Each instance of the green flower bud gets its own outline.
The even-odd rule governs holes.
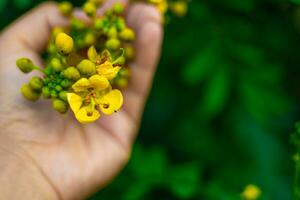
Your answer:
[[[124,28],[120,33],[119,35],[122,40],[129,41],[133,41],[135,38],[135,33],[132,29],[128,28]]]
[[[119,3],[115,3],[112,9],[113,9],[113,12],[117,14],[122,14],[124,12],[124,8],[123,4]]]
[[[124,56],[120,56],[120,57],[116,59],[113,63],[115,65],[120,65],[121,66],[125,64],[125,60],[126,61]]]
[[[85,45],[85,43],[84,38],[77,38],[76,40],[76,44],[79,48],[83,48]]]
[[[115,38],[112,38],[108,40],[105,45],[106,45],[107,48],[111,50],[118,50],[116,49],[120,48],[120,41],[119,40]]]
[[[34,66],[31,60],[27,58],[21,58],[17,60],[16,63],[17,67],[24,73],[28,73],[32,71],[34,68]]]
[[[54,99],[52,102],[52,107],[57,111],[62,114],[66,113],[68,110],[68,104],[65,102],[59,99]]]
[[[49,82],[50,81],[49,78],[44,78],[43,81],[44,85],[47,85]]]
[[[80,30],[84,29],[86,27],[85,23],[81,20],[76,18],[72,18],[70,21],[70,26],[75,29]]]
[[[45,70],[44,68],[44,73],[49,76],[52,74],[53,70],[52,68],[48,66]]]
[[[70,2],[64,1],[65,2],[61,2],[58,7],[59,7],[59,10],[62,14],[66,16],[70,16],[72,12],[73,8],[72,4]]]
[[[86,33],[84,37],[84,41],[85,45],[89,46],[94,44],[96,42],[96,38],[94,34],[91,32],[87,32],[89,33]]]
[[[51,54],[57,53],[56,52],[56,48],[55,44],[51,42],[51,44],[50,42],[47,48],[47,52]]]
[[[105,24],[103,19],[101,18],[99,18],[95,20],[94,25],[95,29],[100,30],[102,30],[104,28]]]
[[[72,83],[71,81],[65,79],[65,81],[64,79],[61,83],[61,85],[63,88],[67,88],[71,87]]]
[[[54,83],[50,82],[49,82],[47,86],[50,88],[53,88],[54,87]]]
[[[58,85],[55,87],[55,90],[59,92],[63,90],[62,86]]]
[[[61,72],[63,70],[63,66],[60,60],[61,59],[56,58],[52,58],[51,61],[51,65],[54,71],[57,72]]]
[[[134,46],[128,45],[126,46],[125,47],[125,55],[126,59],[131,60],[133,60],[135,57],[135,49],[132,47]]]
[[[84,12],[89,16],[94,16],[96,14],[97,8],[95,4],[91,2],[86,2],[83,7]]]
[[[71,37],[68,35],[64,33],[59,33],[56,38],[55,41],[56,46],[58,51],[61,53],[66,55],[72,52],[74,44],[72,37]]]
[[[121,88],[124,89],[122,88],[127,88],[128,86],[128,79],[126,78],[120,78],[118,79],[117,79],[115,83],[117,87]]]
[[[130,76],[130,72],[131,73],[129,68],[123,68],[125,67],[121,68],[120,72],[119,70],[119,75],[122,77],[129,77]]]
[[[108,32],[107,36],[110,38],[116,38],[118,33],[116,28],[115,27],[111,27]]]
[[[126,26],[125,20],[122,18],[118,18],[116,22],[116,26],[119,31],[123,30]]]
[[[33,76],[29,82],[29,86],[34,90],[37,91],[41,91],[43,87],[44,84],[43,83],[42,79],[40,77],[34,76],[34,78]]]
[[[42,94],[43,98],[48,99],[52,96],[51,95],[49,87],[43,87],[42,90]]]
[[[21,92],[24,98],[30,101],[37,101],[39,99],[40,95],[41,94],[37,92],[32,89],[29,85],[30,84],[26,84],[21,87]]]
[[[63,74],[65,78],[76,81],[76,80],[80,79],[81,76],[78,70],[79,69],[77,69],[74,67],[69,67],[63,71]]]
[[[59,94],[59,98],[64,101],[67,102],[67,96],[68,92],[66,91],[61,91]]]
[[[58,96],[58,95],[57,91],[53,90],[52,91],[51,89],[50,94],[52,98],[57,98]]]
[[[81,74],[85,75],[86,76],[91,76],[95,74],[96,73],[96,69],[95,64],[91,61],[87,59],[82,60],[80,63],[79,63],[77,67]]]

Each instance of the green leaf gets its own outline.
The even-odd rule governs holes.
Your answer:
[[[257,4],[255,0],[221,0],[217,2],[219,2],[223,5],[230,9],[231,9],[235,11],[245,12],[249,12],[255,9],[256,5]]]
[[[291,2],[298,4],[300,4],[300,0],[291,0]]]
[[[134,172],[138,179],[143,179],[147,182],[152,183],[158,183],[162,181],[165,173],[167,171],[167,167],[168,161],[167,156],[164,150],[160,147],[155,147],[148,149],[143,149],[139,146],[137,146],[132,156],[132,158],[130,163],[130,167],[133,172]]]
[[[21,9],[25,9],[29,7],[32,3],[32,0],[14,0],[14,3],[17,8]]]
[[[2,12],[6,5],[7,1],[8,0],[0,0],[0,12]]]
[[[289,102],[288,98],[279,90],[277,85],[272,85],[273,88],[267,87],[261,84],[257,84],[253,81],[254,82],[244,79],[239,85],[241,101],[245,107],[253,116],[257,120],[262,121],[267,120],[271,117],[280,115],[287,111]]]
[[[122,200],[138,200],[143,199],[144,196],[148,193],[151,188],[151,185],[150,185],[142,179],[139,180],[141,181],[133,182],[129,183],[129,185],[127,185],[125,192],[122,196]]]
[[[200,52],[196,55],[194,59],[183,68],[182,77],[183,80],[186,84],[191,85],[195,85],[197,84],[205,78],[213,71],[214,67],[216,64],[217,57],[218,55],[215,49],[215,45],[211,44],[210,46],[205,49],[205,50]]]
[[[184,199],[192,197],[195,195],[200,187],[200,174],[198,166],[194,163],[188,163],[190,164],[186,164],[175,166],[170,170],[168,178],[168,185],[172,193],[176,196]]]
[[[213,117],[223,110],[222,109],[225,107],[230,91],[230,75],[226,68],[224,67],[218,70],[213,76],[206,84],[203,93],[203,99],[199,107],[200,115],[204,115],[206,117]]]

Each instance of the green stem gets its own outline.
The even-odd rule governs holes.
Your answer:
[[[41,72],[46,75],[45,71],[43,71],[45,70],[37,66],[33,66],[33,69]]]

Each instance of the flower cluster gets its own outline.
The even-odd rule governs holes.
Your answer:
[[[81,8],[89,18],[89,22],[73,15],[73,5],[69,2],[63,2],[59,4],[59,9],[62,15],[70,19],[70,24],[67,28],[57,27],[53,29],[45,55],[45,68],[37,67],[29,58],[21,58],[17,60],[17,65],[22,72],[27,73],[36,70],[42,72],[43,76],[33,76],[30,81],[21,87],[21,92],[26,99],[32,101],[37,101],[41,96],[46,99],[51,99],[53,108],[60,113],[66,113],[70,107],[77,120],[82,123],[89,123],[98,119],[101,113],[109,115],[119,110],[123,103],[123,98],[120,90],[127,87],[131,72],[127,62],[134,59],[135,53],[132,43],[135,39],[135,32],[127,26],[124,17],[124,6],[117,2],[112,8],[107,10],[101,17],[97,16],[98,8],[103,5],[104,0],[88,0]],[[169,9],[179,16],[185,15],[187,8],[187,4],[185,0],[170,1],[164,0],[136,0],[146,2],[153,5],[164,15]]]
[[[62,14],[70,18],[70,25],[66,28],[57,27],[53,29],[46,53],[45,68],[38,67],[29,58],[21,58],[17,60],[17,66],[23,73],[28,73],[36,69],[44,74],[41,77],[35,76],[26,84],[21,87],[21,92],[26,99],[32,101],[37,101],[41,96],[46,99],[51,99],[53,108],[60,113],[66,113],[70,107],[77,120],[82,123],[89,123],[93,122],[99,118],[101,113],[106,115],[110,115],[119,110],[123,103],[123,97],[120,89],[127,87],[130,74],[130,70],[127,65],[127,61],[134,59],[134,50],[132,44],[135,38],[135,32],[128,27],[124,19],[124,5],[117,3],[111,9],[107,10],[101,18],[97,16],[98,7],[103,4],[103,0],[89,0],[81,7],[89,18],[89,22],[83,20],[72,15],[73,11],[73,6],[68,2],[63,2],[59,5],[59,9]]]
[[[188,8],[187,4],[188,4],[186,0],[178,0],[174,1],[170,0],[146,0],[146,2],[155,6],[161,14],[164,14],[169,10],[176,15],[180,17],[185,16],[187,12]]]

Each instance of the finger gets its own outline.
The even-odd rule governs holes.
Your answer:
[[[132,72],[132,76],[130,80],[129,88],[124,92],[125,103],[124,107],[126,110],[134,120],[139,120],[144,107],[145,101],[147,97],[152,84],[152,80],[156,69],[157,63],[159,59],[163,32],[161,22],[162,19],[161,16],[154,7],[143,4],[135,4],[129,11],[128,20],[129,26],[136,30],[137,34],[137,40],[135,44],[136,51],[137,53],[136,57],[136,61],[130,65]]]
[[[125,148],[129,149],[134,141],[137,131],[137,127],[139,123],[140,116],[144,106],[145,99],[148,94],[159,56],[162,37],[162,29],[160,21],[161,20],[160,16],[154,8],[143,4],[136,4],[129,9],[128,16],[128,24],[137,31],[137,39],[135,45],[137,53],[136,61],[130,66],[132,70],[132,75],[130,85],[128,89],[124,91],[124,110],[121,110],[112,117],[104,117],[100,119],[99,125],[103,128],[123,144]]]
[[[10,41],[10,46],[15,46],[13,47],[21,48],[25,47],[29,50],[41,52],[44,49],[48,41],[48,39],[51,33],[51,28],[58,26],[64,26],[68,24],[68,20],[60,14],[58,9],[56,3],[51,2],[47,2],[40,5],[27,14],[26,14],[15,22],[3,33],[2,37],[4,41]]]

